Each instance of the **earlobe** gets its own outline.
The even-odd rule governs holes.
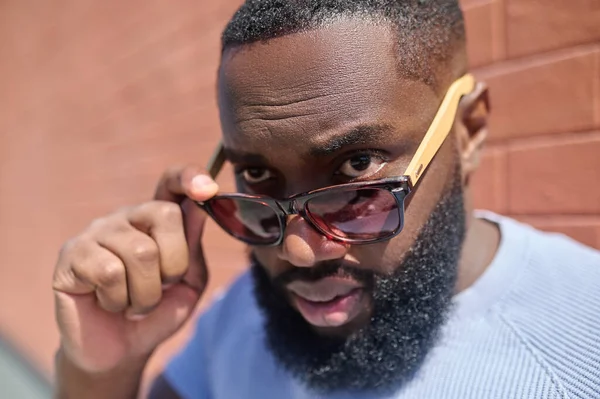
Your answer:
[[[469,177],[478,168],[482,148],[488,136],[488,118],[490,109],[488,91],[487,85],[479,81],[472,93],[464,97],[461,101],[457,122],[459,122],[457,129],[460,148],[462,167],[465,183],[468,183]]]

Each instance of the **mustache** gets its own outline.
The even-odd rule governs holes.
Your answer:
[[[347,265],[342,261],[334,260],[322,262],[317,265],[310,267],[294,267],[283,272],[271,279],[273,285],[280,288],[285,286],[292,282],[297,281],[314,282],[329,277],[333,277],[353,279],[361,283],[366,287],[372,287],[375,281],[376,273],[370,270]],[[265,268],[252,254],[251,257],[255,266]]]

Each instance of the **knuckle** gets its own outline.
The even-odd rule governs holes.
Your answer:
[[[180,222],[182,218],[181,209],[177,204],[169,202],[159,202],[157,205],[157,212],[162,220],[169,222],[175,223]]]
[[[182,211],[179,205],[175,203],[166,201],[155,201],[145,204],[145,209],[146,213],[151,214],[155,223],[165,226],[173,226],[182,225],[183,221]]]
[[[96,231],[101,230],[103,230],[108,223],[107,217],[100,217],[92,220],[89,226],[88,230]]]
[[[77,247],[78,240],[77,238],[73,238],[64,242],[59,251],[59,256],[60,258],[64,258],[68,257],[74,252]]]
[[[159,256],[159,252],[157,246],[145,240],[143,241],[137,241],[132,244],[132,255],[135,260],[141,263],[145,264],[149,264],[157,261]]]
[[[127,297],[123,298],[108,295],[98,291],[97,296],[102,307],[104,310],[114,313],[118,313],[126,309],[128,305]]]
[[[70,239],[63,243],[59,251],[59,263],[63,263],[65,262],[70,263],[74,261],[74,259],[81,258],[85,257],[88,252],[90,241],[84,236],[86,235],[82,235]]]
[[[106,232],[111,232],[118,233],[127,231],[127,223],[126,219],[122,215],[120,211],[111,215],[94,219],[90,224],[87,230],[90,235],[95,235],[99,233]]]
[[[125,281],[125,273],[123,265],[118,261],[105,261],[98,266],[99,272],[98,278],[98,282],[101,286],[106,287],[112,287],[122,283]]]
[[[135,206],[130,205],[127,205],[120,207],[116,210],[115,214],[117,214],[121,215],[129,213],[134,207]]]

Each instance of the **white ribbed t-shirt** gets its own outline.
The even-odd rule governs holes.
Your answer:
[[[470,287],[454,298],[455,306],[438,345],[433,349],[415,379],[387,399],[424,399],[587,398],[600,398],[600,253],[562,235],[542,232],[508,218],[488,212],[478,212],[478,216],[498,223],[501,233],[501,242],[495,258],[480,278]],[[180,353],[174,357],[165,370],[165,377],[183,399],[323,399],[299,384],[279,366],[265,345],[262,317],[252,293],[252,278],[245,272],[230,287],[226,293],[199,318],[194,335]],[[351,399],[382,398],[372,395],[358,396],[340,392],[326,399]]]

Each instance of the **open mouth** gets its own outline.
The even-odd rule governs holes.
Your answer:
[[[347,323],[356,317],[360,312],[362,300],[364,296],[364,289],[355,281],[345,279],[325,278],[316,282],[294,282],[288,285],[288,289],[292,295],[292,300],[295,306],[307,322],[317,327],[338,327]]]

